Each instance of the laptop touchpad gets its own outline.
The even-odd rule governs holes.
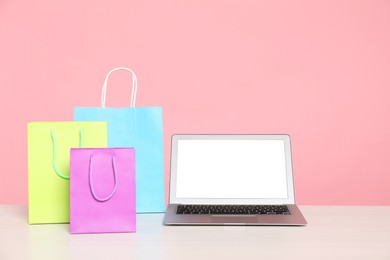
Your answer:
[[[253,223],[257,223],[257,217],[255,216],[218,216],[214,215],[213,217],[212,215],[212,222],[215,223],[238,224]]]

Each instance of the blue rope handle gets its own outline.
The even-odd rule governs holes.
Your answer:
[[[107,197],[101,198],[96,195],[95,190],[93,185],[93,181],[92,174],[93,176],[92,165],[92,161],[93,155],[90,156],[89,175],[89,181],[91,192],[93,196],[97,201],[102,202],[108,201],[108,200],[112,198],[115,193],[117,189],[117,180],[116,165],[115,158],[116,157],[112,156],[112,165],[114,176],[114,187],[112,191]]]
[[[51,129],[51,135],[53,143],[53,160],[52,164],[55,171],[58,176],[66,180],[70,180],[70,176],[67,176],[62,173],[61,172],[57,166],[56,162],[57,154],[57,142],[55,134],[54,129]],[[84,145],[84,130],[82,127],[80,130],[80,141],[79,146],[81,149]]]

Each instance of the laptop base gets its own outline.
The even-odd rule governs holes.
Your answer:
[[[165,225],[237,225],[270,226],[302,226],[308,224],[299,209],[296,205],[287,205],[291,214],[289,215],[215,215],[207,214],[185,215],[176,213],[178,204],[169,204],[165,214],[165,217],[163,223]]]

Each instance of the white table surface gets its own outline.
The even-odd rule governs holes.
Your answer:
[[[162,226],[163,214],[137,214],[137,233],[90,234],[74,235],[69,234],[69,224],[28,225],[27,221],[27,206],[21,205],[0,205],[0,260],[17,259],[172,259],[308,259],[325,259],[329,260],[338,259],[390,260],[390,207],[322,206],[304,206],[300,207],[308,222],[307,226],[303,227],[229,226]]]

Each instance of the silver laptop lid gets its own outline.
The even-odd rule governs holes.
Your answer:
[[[295,204],[294,194],[290,139],[288,135],[176,135],[172,136],[171,157],[170,204]]]

